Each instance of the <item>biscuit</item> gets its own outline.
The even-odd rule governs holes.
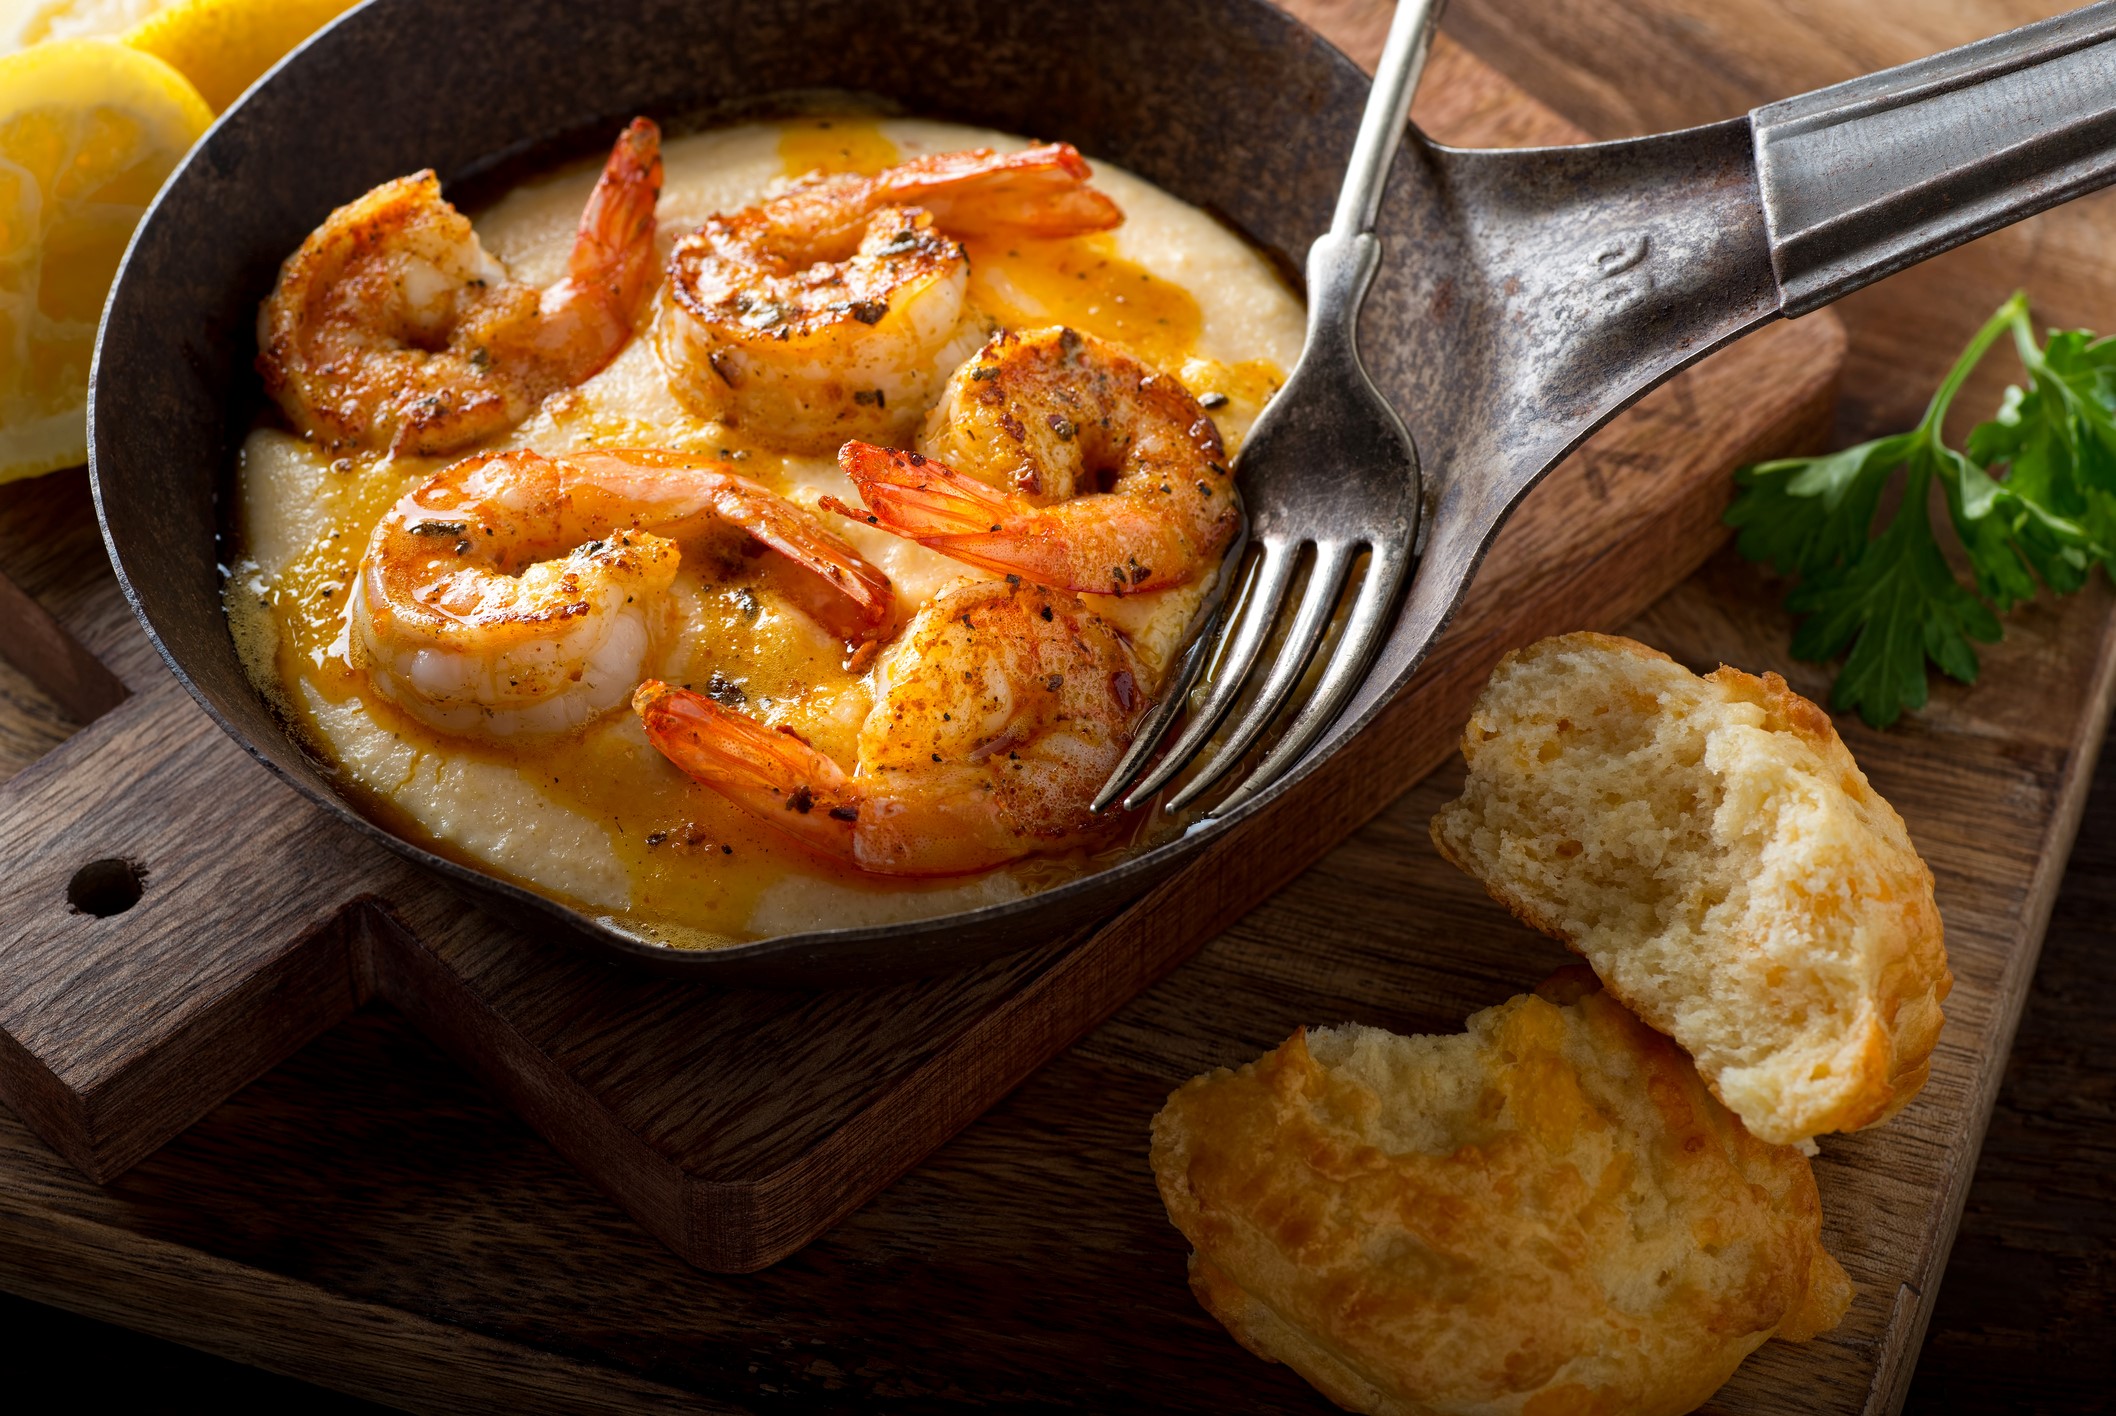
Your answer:
[[[1708,1398],[1751,1351],[1773,1336],[1802,1341],[1837,1324],[1850,1300],[1850,1281],[1820,1243],[1820,1203],[1806,1156],[1753,1138],[1705,1089],[1687,1056],[1571,968],[1538,990],[1472,1016],[1463,1035],[1407,1037],[1358,1026],[1302,1032],[1256,1062],[1194,1079],[1172,1096],[1153,1124],[1152,1165],[1172,1222],[1191,1241],[1190,1283],[1201,1304],[1253,1353],[1288,1365],[1346,1409],[1392,1416],[1578,1416],[1688,1412]]]
[[[1465,790],[1432,821],[1435,845],[1522,919],[1582,954],[1617,998],[1689,1051],[1712,1090],[1758,1137],[1783,1144],[1869,1125],[1893,1113],[1924,1085],[1951,981],[1931,877],[1895,811],[1873,790],[1823,712],[1770,673],[1760,679],[1726,666],[1703,679],[1642,644],[1602,634],[1567,634],[1512,653],[1495,670],[1464,731]]]

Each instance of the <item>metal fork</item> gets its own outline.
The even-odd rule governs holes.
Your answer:
[[[1305,589],[1261,687],[1207,764],[1166,803],[1177,811],[1209,791],[1235,768],[1280,714],[1330,630],[1344,587],[1364,554],[1367,566],[1335,649],[1307,701],[1262,762],[1215,808],[1215,815],[1229,812],[1277,778],[1326,729],[1360,682],[1391,626],[1393,610],[1413,560],[1421,493],[1419,458],[1411,434],[1365,371],[1357,346],[1357,317],[1382,255],[1376,226],[1385,179],[1396,154],[1444,0],[1400,0],[1392,21],[1329,230],[1311,245],[1307,259],[1309,306],[1305,347],[1292,373],[1251,430],[1234,466],[1257,556],[1231,614],[1224,592],[1246,548],[1231,547],[1218,585],[1169,686],[1092,806],[1099,813],[1122,795],[1125,810],[1136,809],[1187,767],[1242,698],[1305,561]],[[1152,769],[1141,774],[1208,663],[1214,667],[1211,687],[1180,736]]]

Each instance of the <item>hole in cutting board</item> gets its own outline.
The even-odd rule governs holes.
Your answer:
[[[105,919],[124,912],[134,906],[142,896],[146,872],[143,866],[121,858],[106,858],[93,861],[77,870],[68,883],[66,894],[69,904],[78,912]]]

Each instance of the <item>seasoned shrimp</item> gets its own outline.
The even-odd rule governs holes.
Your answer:
[[[258,367],[268,390],[303,434],[333,444],[435,456],[462,449],[521,423],[549,394],[580,383],[605,366],[625,346],[654,273],[655,207],[663,177],[657,126],[639,118],[619,138],[585,209],[564,279],[541,291],[515,281],[484,250],[468,219],[442,198],[432,170],[383,184],[333,213],[284,264],[273,292],[260,309]]]
[[[984,149],[926,156],[870,177],[843,174],[810,178],[748,209],[714,217],[676,245],[656,337],[673,388],[694,413],[732,424],[798,452],[826,453],[850,436],[886,440],[909,431],[938,388],[967,307],[967,259],[957,238],[1012,235],[1054,238],[1110,229],[1123,215],[1107,196],[1086,185],[1091,171],[1075,149],[1061,143],[1003,155]]]
[[[1063,328],[1022,334],[1001,333],[955,372],[920,436],[920,453],[898,452],[854,442],[841,449],[841,463],[863,495],[865,513],[826,497],[825,507],[884,528],[968,564],[1079,592],[1136,593],[1189,583],[1208,571],[1236,532],[1240,515],[1218,430],[1183,386],[1103,342]]]
[[[919,612],[876,664],[876,702],[861,727],[853,771],[786,731],[773,730],[698,693],[650,681],[633,697],[650,741],[681,770],[811,848],[879,874],[923,877],[979,870],[1027,855],[1087,843],[1110,830],[1089,815],[1088,803],[1116,765],[1146,704],[1139,667],[1123,638],[1070,594],[1004,580],[957,584]]]
[[[652,450],[592,450],[553,459],[526,450],[477,455],[458,462],[407,494],[377,526],[356,583],[349,619],[375,686],[414,715],[438,729],[504,735],[565,731],[623,702],[642,676],[645,657],[661,626],[680,555],[677,541],[716,528],[736,528],[779,554],[765,565],[780,587],[829,630],[851,640],[877,635],[893,613],[893,595],[888,579],[797,506],[703,458]]]

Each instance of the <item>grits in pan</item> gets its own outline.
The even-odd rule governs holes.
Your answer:
[[[348,603],[373,531],[402,495],[457,459],[327,448],[295,434],[275,414],[247,436],[236,477],[238,552],[225,589],[231,624],[250,676],[367,810],[409,838],[653,940],[693,948],[810,929],[887,923],[1007,901],[1106,865],[1141,843],[1144,815],[1103,846],[1033,856],[976,873],[925,879],[876,875],[803,847],[676,769],[650,742],[635,712],[611,710],[570,732],[497,738],[442,732],[374,690],[348,627]],[[1230,454],[1299,352],[1304,310],[1263,257],[1201,211],[1118,169],[1097,162],[1092,183],[1122,207],[1124,224],[1108,232],[1057,240],[968,241],[970,317],[939,356],[942,376],[975,353],[994,330],[1064,326],[1111,343],[1177,380],[1209,409]],[[648,676],[691,688],[846,761],[873,696],[870,663],[772,589],[733,583],[725,572],[757,549],[736,535],[684,555],[672,592],[680,632],[660,637],[646,664]],[[642,327],[599,373],[548,397],[521,423],[464,451],[646,446],[706,455],[807,509],[826,497],[858,508],[859,492],[833,457],[774,452],[771,438],[693,414],[675,394],[653,331]],[[1009,135],[913,119],[811,118],[717,128],[666,142],[654,281],[670,248],[710,215],[750,206],[782,179],[818,170],[873,172],[922,154],[1024,145]],[[562,276],[597,168],[585,163],[524,184],[472,219],[486,250],[518,280],[542,287]],[[991,574],[827,509],[820,520],[888,577],[904,617],[952,585]],[[1154,676],[1162,670],[1203,591],[1189,584],[1144,594],[1083,596]]]

